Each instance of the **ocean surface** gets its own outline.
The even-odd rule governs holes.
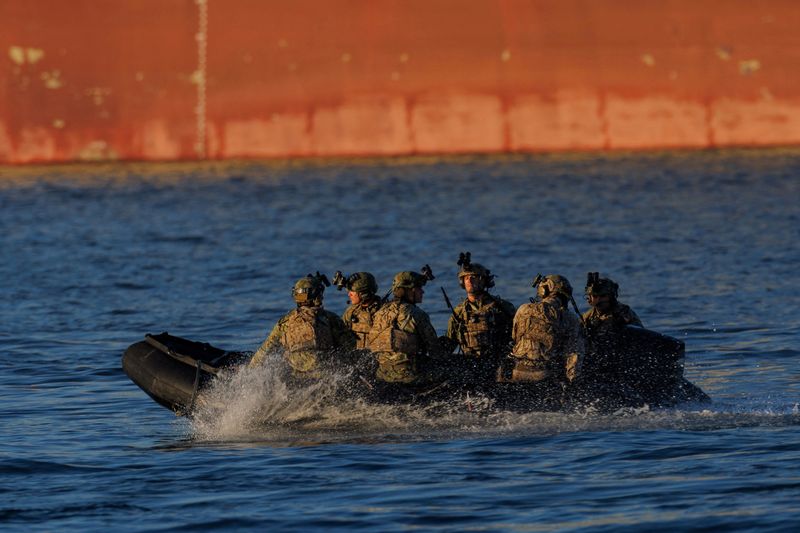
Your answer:
[[[687,530],[800,531],[800,152],[767,150],[759,151],[389,159],[187,165],[106,165],[0,169],[0,531],[414,530],[483,531],[671,531]],[[254,350],[278,318],[292,307],[292,282],[310,272],[372,271],[385,292],[394,273],[430,264],[436,276],[422,304],[441,333],[449,316],[438,287],[459,301],[463,296],[456,279],[458,253],[466,250],[498,276],[494,292],[520,306],[531,296],[530,281],[538,272],[566,274],[580,294],[588,270],[608,274],[621,285],[620,300],[632,306],[647,327],[679,338],[687,344],[686,376],[712,396],[713,402],[668,409],[624,409],[616,412],[524,413],[322,404],[315,393],[289,395],[268,368],[233,374],[214,385],[216,408],[199,409],[194,419],[180,418],[155,403],[122,373],[120,359],[126,346],[163,331],[229,349]],[[342,313],[347,294],[327,290],[325,307]]]

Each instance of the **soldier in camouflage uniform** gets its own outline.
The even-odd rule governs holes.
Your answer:
[[[459,284],[467,292],[467,297],[454,309],[449,321],[446,337],[442,339],[443,348],[449,353],[458,346],[463,355],[456,356],[454,363],[455,379],[467,385],[488,385],[494,383],[500,363],[508,356],[511,346],[513,321],[516,310],[515,306],[506,300],[490,294],[487,290],[494,286],[493,275],[482,265],[463,260],[463,253],[458,276]]]
[[[374,316],[382,304],[381,298],[377,296],[378,288],[375,278],[370,272],[358,272],[347,277],[344,281],[351,304],[345,311],[342,317],[344,324],[357,335],[356,349],[366,349],[367,334],[371,328]]]
[[[540,301],[521,305],[513,320],[513,347],[510,359],[512,363],[510,374],[503,372],[499,377],[501,381],[523,384],[529,400],[537,407],[558,408],[563,403],[565,387],[575,379],[585,351],[583,332],[579,317],[569,309],[568,304],[572,295],[572,287],[565,277],[558,275],[548,275],[538,284],[537,291]]]
[[[282,349],[291,377],[301,379],[315,379],[319,377],[321,364],[331,363],[336,354],[343,356],[355,347],[355,337],[337,315],[323,309],[322,304],[326,278],[320,275],[314,276],[309,275],[297,281],[293,288],[292,294],[297,306],[278,321],[267,338],[258,349],[251,360],[250,367],[262,364],[267,354],[275,349]]]
[[[585,382],[609,389],[618,389],[623,385],[620,381],[621,376],[629,369],[622,368],[619,351],[622,328],[628,325],[643,327],[641,320],[630,307],[618,301],[618,284],[609,278],[601,278],[598,273],[589,273],[587,284],[585,290],[587,300],[591,307],[583,316],[587,338],[587,356],[584,367]],[[624,395],[625,391],[616,391]]]
[[[379,394],[386,396],[394,392],[412,390],[414,386],[424,385],[429,382],[429,374],[431,359],[439,356],[438,338],[427,314],[415,305],[422,302],[424,292],[423,288],[428,278],[416,272],[405,271],[397,274],[394,278],[392,288],[394,299],[381,307],[374,316],[372,327],[367,335],[366,347],[374,354],[378,364],[376,377]]]

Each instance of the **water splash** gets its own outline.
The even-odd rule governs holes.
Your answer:
[[[280,355],[272,354],[264,365],[257,368],[244,367],[232,370],[219,377],[203,395],[192,417],[192,439],[203,442],[318,443],[336,441],[379,441],[433,439],[495,435],[672,429],[677,430],[704,431],[740,427],[800,425],[800,415],[797,404],[743,405],[739,403],[687,404],[672,409],[624,408],[609,413],[589,407],[575,412],[522,412],[497,410],[488,398],[464,395],[443,401],[420,404],[383,404],[370,402],[352,390],[353,376],[343,372],[327,372],[323,379],[302,387],[288,386],[281,368]]]

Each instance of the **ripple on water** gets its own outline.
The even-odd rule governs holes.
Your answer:
[[[396,159],[364,162],[50,167],[0,182],[0,241],[6,254],[0,264],[0,437],[0,516],[4,529],[85,530],[254,529],[533,529],[790,530],[799,522],[797,476],[790,466],[798,464],[800,376],[795,368],[800,328],[795,314],[800,288],[796,282],[799,157],[791,152],[718,152]],[[537,272],[566,274],[579,294],[587,271],[604,271],[620,283],[621,298],[638,312],[646,325],[687,342],[687,376],[714,397],[712,405],[562,414],[467,411],[459,403],[428,408],[325,401],[337,378],[314,389],[290,393],[267,369],[231,375],[217,385],[192,420],[175,418],[140,391],[118,370],[121,351],[147,333],[164,331],[233,349],[253,350],[291,304],[290,287],[307,272],[372,271],[385,292],[395,272],[430,264],[437,276],[422,305],[441,333],[450,315],[436,293],[440,285],[458,300],[455,258],[467,249],[497,275],[496,293],[519,305],[530,298],[530,280]],[[339,314],[346,308],[344,293],[327,291],[325,306]]]

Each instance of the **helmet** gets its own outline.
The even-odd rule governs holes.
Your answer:
[[[427,277],[420,273],[409,271],[404,271],[395,275],[392,286],[392,290],[403,288],[411,289],[424,286],[428,279]]]
[[[378,286],[374,276],[370,273],[366,272],[358,272],[351,275],[347,278],[346,286],[348,290],[356,293],[373,295],[378,292]]]
[[[308,275],[298,280],[295,284],[292,291],[292,295],[295,301],[299,304],[305,304],[318,303],[322,298],[325,288],[325,283],[320,277]]]
[[[587,283],[585,289],[586,296],[596,296],[607,295],[614,299],[616,299],[618,295],[618,284],[608,277],[601,278],[597,272],[589,272],[587,279]]]
[[[458,274],[459,285],[464,289],[464,278],[471,275],[479,277],[483,279],[485,288],[489,288],[494,287],[494,277],[489,270],[480,264],[476,263],[469,263],[463,265],[459,271]]]
[[[560,294],[567,298],[572,297],[572,287],[568,280],[564,276],[558,275],[548,275],[538,284],[537,293],[540,298],[545,298],[555,294]]]

